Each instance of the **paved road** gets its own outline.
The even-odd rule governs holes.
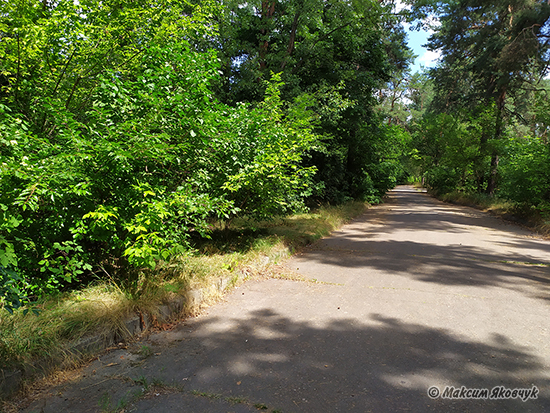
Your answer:
[[[60,412],[108,411],[163,412],[236,412],[269,411],[294,412],[471,411],[550,412],[550,243],[532,236],[529,232],[470,208],[445,205],[407,186],[391,191],[388,202],[367,211],[363,216],[289,261],[286,265],[317,283],[276,279],[251,281],[233,291],[225,301],[170,331],[155,334],[142,344],[142,355],[125,348],[107,353],[69,381],[47,391],[51,395],[38,398],[26,411]],[[537,389],[523,396],[537,395],[537,399],[473,400],[430,398],[426,392],[433,385],[444,393],[446,387],[487,389],[490,397],[496,386],[503,386],[499,394],[506,397],[506,389]]]

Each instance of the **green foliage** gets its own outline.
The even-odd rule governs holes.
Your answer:
[[[539,206],[549,212],[548,206],[550,205],[550,147],[539,138],[526,136],[522,138],[510,137],[506,150],[506,156],[503,160],[501,166],[501,182],[499,195],[515,201],[519,203],[526,203]]]
[[[229,115],[223,119],[229,121],[223,125],[229,135],[229,141],[222,142],[224,171],[228,174],[225,183],[220,187],[230,192],[235,203],[241,210],[258,218],[266,218],[272,215],[283,214],[304,208],[303,200],[311,194],[310,181],[316,167],[303,167],[300,162],[304,153],[315,147],[315,138],[309,124],[310,115],[303,96],[297,99],[289,111],[285,115],[280,97],[280,75],[274,75],[272,83],[267,87],[266,98],[254,110],[248,110],[243,104],[231,110]]]
[[[481,102],[486,103],[492,100],[504,99],[506,94],[515,93],[526,82],[532,83],[531,75],[540,70],[545,70],[548,50],[547,34],[544,28],[550,16],[550,6],[545,2],[530,0],[516,0],[508,2],[497,2],[486,0],[464,0],[452,1],[428,0],[414,3],[413,14],[417,13],[417,17],[426,17],[426,13],[435,15],[439,23],[429,41],[429,48],[439,49],[442,54],[442,62],[431,74],[436,78],[437,106],[451,108],[472,108]]]
[[[13,314],[13,310],[21,307],[26,303],[25,282],[23,278],[10,266],[6,266],[0,265],[0,303],[9,313]]]
[[[507,127],[515,127],[520,137],[526,133],[521,126],[531,123],[533,133],[538,128],[533,120],[542,120],[546,117],[536,110],[532,111],[533,103],[532,98],[542,85],[541,81],[548,72],[549,43],[548,39],[548,22],[550,18],[550,4],[536,0],[501,2],[482,0],[460,0],[454,1],[424,0],[418,2],[408,1],[413,5],[411,15],[417,18],[435,17],[439,23],[429,40],[428,47],[441,53],[441,63],[430,71],[435,93],[429,109],[435,115],[443,113],[459,118],[461,122],[471,123],[470,118],[479,118],[473,123],[484,124],[479,141],[478,156],[467,156],[473,163],[471,167],[467,166],[468,160],[464,159],[442,165],[434,165],[438,170],[429,176],[437,186],[445,185],[445,191],[461,187],[467,191],[484,191],[491,195],[496,194],[499,177],[499,163],[503,155],[503,143]],[[475,178],[475,185],[468,185],[464,175],[464,167],[470,168]],[[493,107],[491,116],[480,115],[479,112],[487,112],[487,107]],[[461,132],[458,136],[468,136]]]
[[[419,162],[426,178],[426,185],[433,191],[440,194],[457,193],[475,194],[483,192],[487,187],[489,179],[488,172],[492,154],[497,153],[500,158],[497,195],[502,199],[507,199],[528,208],[532,206],[545,214],[549,212],[550,198],[550,148],[546,139],[546,126],[542,116],[533,131],[539,135],[518,137],[518,128],[513,125],[506,130],[506,140],[492,140],[495,114],[494,106],[484,107],[480,105],[475,113],[464,112],[454,116],[444,113],[424,117],[416,129],[414,142],[419,154]],[[531,107],[536,114],[545,103],[535,101]]]
[[[489,165],[491,161],[491,153],[501,153],[502,149],[498,141],[488,138],[492,136],[491,130],[494,125],[494,110],[492,106],[486,107],[481,106],[473,113],[463,112],[454,116],[446,113],[425,116],[417,127],[415,134],[415,146],[418,151],[422,170],[425,174],[426,184],[434,191],[440,193],[448,193],[456,190],[469,192],[474,191],[483,191],[487,186]]]
[[[108,2],[82,2],[62,1],[55,4],[38,3],[6,10],[7,15],[16,16],[13,26],[0,26],[6,39],[0,52],[8,58],[2,69],[2,87],[0,97],[0,259],[4,305],[7,309],[20,305],[26,291],[35,296],[77,285],[100,271],[113,274],[135,286],[138,276],[188,249],[191,235],[208,236],[210,219],[246,214],[260,218],[302,209],[309,194],[315,167],[303,167],[301,159],[317,143],[310,122],[311,114],[303,97],[286,104],[280,98],[282,83],[277,75],[266,85],[266,97],[254,107],[243,104],[232,107],[217,102],[211,90],[219,75],[219,62],[215,52],[191,46],[190,41],[214,34],[206,5],[199,7],[172,2],[152,3],[145,1],[117,6]]]
[[[373,95],[376,89],[384,88],[396,68],[405,69],[410,56],[404,43],[405,35],[391,9],[392,5],[368,0],[351,2],[311,0],[260,1],[224,0],[223,13],[219,15],[220,38],[213,38],[213,46],[219,48],[224,76],[217,90],[221,99],[231,104],[241,101],[259,102],[266,87],[262,81],[272,72],[280,74],[286,86],[282,89],[281,100],[292,103],[296,97],[309,97],[308,108],[318,116],[314,131],[323,137],[322,144],[312,148],[303,164],[318,169],[311,188],[311,202],[341,202],[352,198],[376,200],[391,186],[392,179],[386,176],[387,169],[377,151],[381,141],[388,136],[379,126],[382,119],[374,115],[373,109],[377,102]]]
[[[83,262],[78,258],[82,256],[83,251],[83,247],[72,241],[66,241],[61,244],[55,241],[50,250],[45,252],[42,259],[37,263],[40,267],[40,272],[44,273],[48,273],[49,276],[44,280],[46,289],[50,290],[54,290],[58,289],[57,285],[63,280],[69,283],[79,277],[83,273],[92,269],[91,265]]]

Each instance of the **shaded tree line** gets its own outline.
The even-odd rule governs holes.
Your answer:
[[[412,129],[417,153],[416,166],[432,190],[442,193],[457,191],[468,193],[479,193],[511,199],[519,205],[535,208],[548,214],[550,210],[550,149],[548,139],[549,122],[548,109],[550,47],[550,5],[547,1],[529,0],[513,0],[502,2],[459,0],[461,1],[439,1],[423,0],[413,2],[409,17],[420,24],[432,21],[433,34],[429,40],[428,47],[441,53],[441,60],[436,67],[419,76],[424,78],[422,84],[411,82],[410,89],[412,116],[410,125]]]

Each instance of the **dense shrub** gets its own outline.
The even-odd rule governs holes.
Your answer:
[[[277,75],[267,85],[265,99],[254,106],[242,104],[232,107],[218,103],[211,92],[211,85],[218,75],[219,63],[214,52],[192,48],[185,37],[209,35],[203,8],[189,14],[174,3],[167,9],[142,1],[127,7],[117,22],[117,8],[102,2],[85,3],[90,14],[83,13],[77,3],[61,1],[44,11],[38,2],[13,12],[23,14],[0,51],[11,56],[15,51],[10,36],[19,38],[25,51],[5,66],[8,83],[0,96],[0,298],[8,308],[19,306],[26,291],[36,296],[82,282],[94,274],[104,273],[134,282],[137,274],[187,249],[191,233],[208,236],[210,219],[245,214],[261,218],[303,209],[314,169],[300,164],[305,153],[315,147],[316,136],[311,132],[310,117],[303,96],[285,105],[278,96],[281,84]],[[102,48],[96,20],[111,16],[114,34],[105,38],[118,52],[112,55]],[[39,60],[43,55],[49,60],[49,67]]]

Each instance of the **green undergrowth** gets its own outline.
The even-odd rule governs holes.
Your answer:
[[[536,231],[546,237],[550,237],[550,211],[546,208],[537,207],[532,205],[518,203],[510,200],[477,193],[471,194],[460,192],[453,192],[437,196],[441,200],[445,202],[473,207],[493,214],[500,217],[526,226]]]
[[[158,264],[154,271],[141,274],[139,280],[130,288],[109,277],[80,290],[52,296],[34,304],[37,314],[19,309],[12,315],[5,311],[0,313],[0,367],[31,364],[38,360],[53,360],[68,356],[65,352],[68,344],[86,335],[106,332],[122,328],[124,318],[133,312],[147,313],[154,316],[159,304],[165,303],[178,296],[184,296],[192,289],[202,289],[207,302],[214,302],[220,295],[218,290],[208,288],[221,278],[233,275],[236,283],[238,273],[245,278],[268,272],[270,267],[280,263],[296,251],[328,234],[364,211],[367,205],[360,202],[351,202],[340,206],[325,206],[309,213],[298,214],[259,222],[251,219],[240,218],[229,222],[217,222],[212,224],[211,240],[195,239],[193,251]],[[186,306],[180,316],[193,314],[199,309]]]

